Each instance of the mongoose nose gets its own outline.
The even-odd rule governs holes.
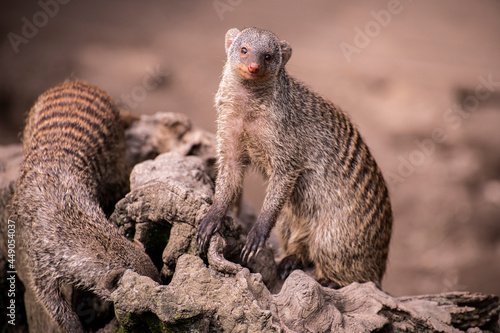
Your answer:
[[[250,73],[254,73],[254,74],[258,73],[259,69],[260,69],[258,64],[256,63],[250,63],[248,66],[248,70]]]

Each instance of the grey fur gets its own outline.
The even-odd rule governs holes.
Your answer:
[[[226,34],[226,46],[227,60],[215,102],[218,115],[218,174],[213,206],[198,228],[198,242],[201,250],[205,251],[211,235],[220,228],[222,218],[233,201],[240,193],[246,166],[253,165],[268,179],[268,188],[260,215],[249,233],[241,256],[244,263],[263,246],[276,222],[286,256],[279,267],[284,278],[295,268],[310,265],[315,265],[317,278],[322,284],[334,287],[344,286],[352,282],[374,281],[379,287],[385,270],[392,225],[392,213],[388,191],[381,173],[367,147],[345,113],[337,106],[323,98],[289,75],[284,67],[291,55],[291,48],[288,42],[279,40],[272,32],[254,28],[248,28],[242,31],[231,29]]]
[[[30,111],[23,137],[23,161],[16,191],[10,206],[11,218],[20,226],[17,237],[27,259],[23,264],[28,273],[32,288],[43,307],[65,332],[84,332],[83,328],[75,311],[62,295],[62,287],[69,285],[92,291],[107,300],[116,283],[127,268],[160,281],[159,274],[141,244],[132,242],[119,233],[118,228],[108,221],[102,207],[111,209],[116,201],[125,195],[128,189],[129,168],[125,154],[125,136],[117,108],[105,92],[84,82],[71,82],[53,88],[42,94]]]

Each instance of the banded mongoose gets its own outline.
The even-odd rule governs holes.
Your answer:
[[[311,265],[315,267],[316,278],[321,284],[336,288],[355,282],[374,281],[379,287],[385,270],[392,225],[392,212],[387,188],[381,172],[360,135],[347,116],[338,106],[326,100],[292,77],[288,75],[284,67],[291,55],[291,46],[271,32],[255,28],[241,30],[233,28],[226,33],[225,44],[227,59],[215,101],[217,112],[217,138],[218,174],[213,205],[198,227],[198,243],[201,252],[206,251],[211,235],[221,227],[221,221],[234,199],[240,195],[245,169],[250,165],[256,167],[269,182],[260,215],[249,232],[241,256],[244,264],[261,249],[276,221],[282,247],[286,256],[279,265],[279,271],[284,279],[293,269]]]
[[[85,82],[76,81],[56,86],[41,95],[29,113],[23,136],[23,160],[15,194],[11,203],[11,219],[19,225],[18,238],[26,257],[25,265],[33,289],[39,301],[64,332],[84,332],[83,327],[75,311],[60,293],[65,284],[88,290],[106,299],[125,270],[130,269],[160,282],[159,273],[141,245],[125,238],[113,224],[107,220],[103,207],[110,207],[127,192],[129,185],[128,178],[130,168],[127,164],[125,148],[125,136],[117,108],[107,93]]]

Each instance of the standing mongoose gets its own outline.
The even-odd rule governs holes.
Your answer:
[[[125,270],[130,268],[159,282],[160,278],[157,270],[141,245],[125,238],[113,224],[107,220],[103,207],[109,208],[127,192],[129,185],[128,178],[130,169],[126,159],[125,135],[117,107],[105,92],[87,83],[78,81],[63,84],[53,88],[41,95],[30,111],[23,135],[23,160],[15,194],[10,205],[11,218],[19,227],[17,238],[26,258],[24,265],[35,294],[47,312],[65,332],[84,332],[83,327],[75,311],[62,295],[62,288],[67,285],[89,290],[106,299]]]
[[[317,280],[325,286],[341,287],[353,282],[374,281],[379,287],[385,270],[392,225],[392,214],[389,196],[382,174],[364,142],[346,114],[337,106],[323,98],[289,75],[284,67],[291,55],[292,50],[288,42],[279,40],[272,32],[250,27],[241,31],[234,28],[226,32],[225,43],[227,59],[215,101],[218,116],[217,123],[218,173],[213,204],[209,212],[200,223],[198,230],[198,242],[201,252],[206,251],[211,235],[221,227],[221,221],[234,199],[239,196],[246,167],[251,164],[262,173],[268,182],[264,203],[256,222],[251,229],[241,254],[243,262],[247,262],[263,246],[276,222],[285,256],[278,267],[283,278],[295,268],[314,265]]]

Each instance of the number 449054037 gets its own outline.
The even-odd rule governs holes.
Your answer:
[[[15,238],[16,228],[15,221],[9,220],[8,221],[7,239],[8,249],[8,259],[9,267],[10,271],[15,269],[15,247],[16,249]]]

